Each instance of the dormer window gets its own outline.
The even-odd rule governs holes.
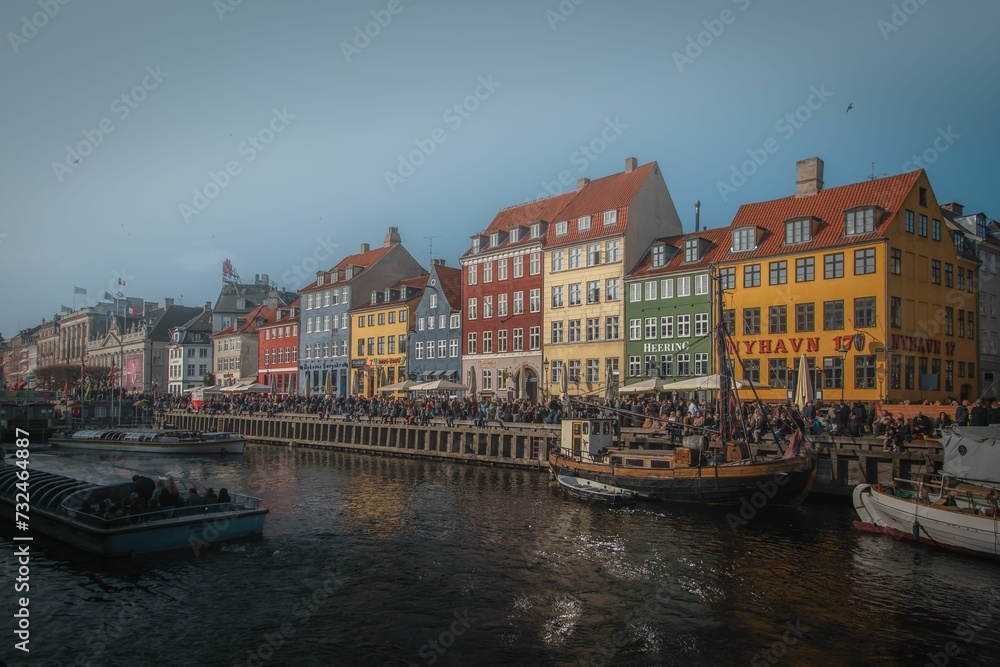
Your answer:
[[[875,228],[876,207],[870,206],[865,207],[860,207],[849,210],[845,214],[845,235],[849,236],[874,232]]]
[[[390,301],[391,299],[391,290],[390,288],[386,288],[384,294],[385,301]]]
[[[509,231],[509,238],[511,243],[516,243],[519,239],[519,229],[515,228],[510,230]]]
[[[685,246],[684,244],[685,260],[684,258],[685,263],[692,262],[696,262],[700,260],[701,256],[700,248],[701,244],[699,238],[692,238],[685,240]]]
[[[583,216],[578,219],[578,231],[585,231],[591,229],[591,216]]]
[[[374,305],[378,303],[378,292],[373,290],[371,294],[371,304]]]
[[[346,280],[350,280],[353,278],[354,270],[353,266],[350,266],[345,269],[345,278]]]
[[[652,247],[651,252],[651,264],[652,268],[659,268],[665,266],[666,262],[666,250],[665,245],[659,244]]]
[[[322,272],[318,272],[317,275],[317,286],[323,286],[324,284],[324,273]]]
[[[500,245],[499,237],[499,232],[493,232],[490,237],[490,243],[491,247],[496,247]]]
[[[475,253],[479,253],[480,251],[480,239],[477,237],[472,239],[472,252]]]
[[[556,223],[555,228],[555,235],[558,236],[566,235],[568,232],[568,221],[562,221]]]
[[[236,307],[238,310],[247,308],[246,307],[246,302],[245,298],[241,297],[237,298],[236,305]]]
[[[785,221],[785,234],[784,241],[785,245],[797,244],[811,241],[813,237],[813,218],[800,218],[791,220]]]
[[[541,235],[541,223],[534,223],[531,227],[531,238],[539,238]]]
[[[754,250],[757,244],[757,228],[750,226],[736,229],[732,232],[732,243],[731,252],[744,252]]]
[[[603,216],[603,225],[608,226],[613,225],[617,223],[617,210],[613,210],[609,211],[606,211]]]

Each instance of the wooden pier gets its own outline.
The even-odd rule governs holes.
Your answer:
[[[337,416],[323,420],[315,415],[287,414],[270,417],[263,415],[216,415],[175,411],[164,414],[163,419],[174,427],[198,431],[228,431],[240,434],[252,442],[285,446],[341,450],[380,456],[433,459],[476,464],[546,470],[549,446],[556,445],[560,434],[559,425],[507,423],[503,428],[493,422],[486,428],[476,428],[469,422],[457,420],[451,428],[438,418],[428,426],[361,421],[347,421]],[[884,452],[881,438],[811,437],[819,452],[814,493],[848,497],[858,483],[890,483],[893,478],[934,471],[942,461],[941,445],[935,441],[915,441],[906,445],[903,452]],[[621,440],[631,447],[655,447],[649,429],[624,427]],[[759,450],[765,453],[778,453],[774,445],[760,445]]]

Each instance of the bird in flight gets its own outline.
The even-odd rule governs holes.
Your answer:
[[[845,113],[851,111],[853,107],[853,103],[849,103]]]

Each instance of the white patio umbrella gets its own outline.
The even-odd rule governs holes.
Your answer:
[[[527,390],[526,386],[527,382],[527,372],[526,368],[522,367],[518,374],[518,399],[527,399]]]
[[[814,392],[808,367],[808,362],[804,352],[800,357],[799,361],[798,374],[794,400],[800,409],[805,407],[807,402],[814,399]]]
[[[722,385],[722,376],[718,374],[709,375],[689,378],[666,384],[662,391],[718,391]],[[736,389],[747,389],[751,388],[764,389],[770,388],[767,384],[755,383],[744,379],[734,378]]]
[[[407,380],[382,387],[378,390],[382,393],[407,392],[411,390],[420,383],[410,380]]]
[[[606,363],[606,372],[604,394],[604,398],[609,401],[613,399],[614,393],[614,375],[612,367],[610,363]]]
[[[648,379],[620,388],[618,393],[625,394],[633,394],[656,393],[667,391],[666,387],[672,383],[658,377]]]
[[[467,389],[470,396],[477,394],[476,374],[476,370],[474,366],[469,368],[468,375],[468,385]]]
[[[468,386],[442,379],[438,379],[426,383],[412,384],[409,388],[410,391],[463,391],[469,389]]]

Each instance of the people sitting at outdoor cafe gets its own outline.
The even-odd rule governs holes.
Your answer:
[[[914,438],[925,439],[928,437],[933,437],[934,425],[930,418],[920,411],[912,419],[912,432]]]

